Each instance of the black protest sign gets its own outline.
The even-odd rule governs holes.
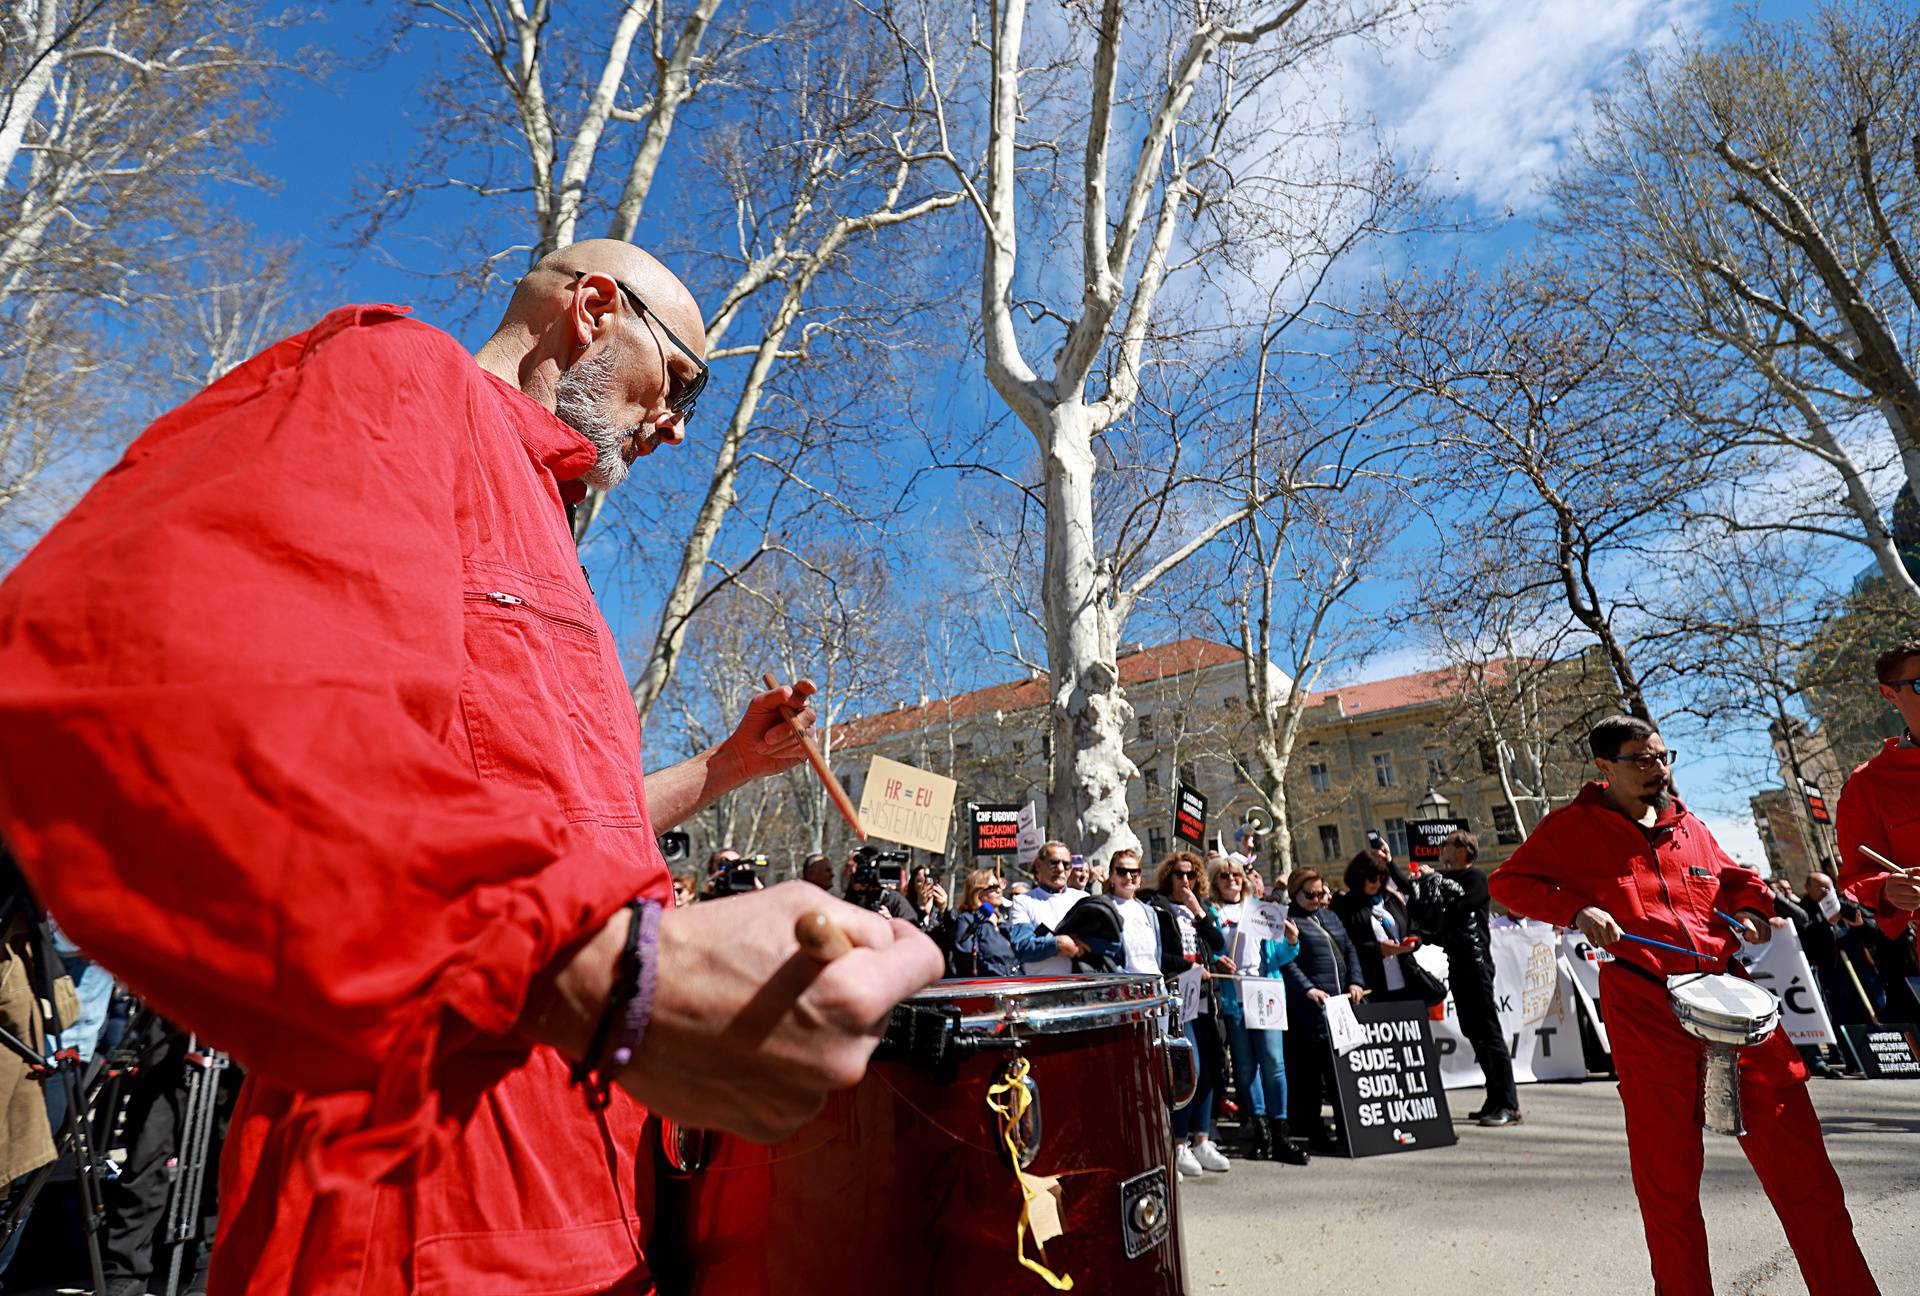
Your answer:
[[[1909,1023],[1886,1023],[1879,1026],[1849,1024],[1841,1027],[1854,1058],[1867,1079],[1920,1079],[1920,1050],[1915,1049],[1916,1026]]]
[[[1832,820],[1821,790],[1817,784],[1803,778],[1799,782],[1810,818],[1817,824],[1830,824]]]
[[[1468,830],[1468,821],[1462,817],[1406,821],[1406,828],[1411,862],[1427,865],[1435,865],[1440,861],[1442,843],[1454,832]]]
[[[1008,804],[971,805],[971,853],[976,856],[995,856],[1017,854],[1021,806]]]
[[[1184,841],[1197,848],[1203,847],[1208,803],[1204,795],[1182,783],[1175,783],[1173,793],[1173,834],[1176,839]]]
[[[1456,1138],[1440,1074],[1439,1061],[1426,1008],[1418,1002],[1362,1003],[1353,1007],[1362,1042],[1342,1051],[1330,1037],[1327,1047],[1334,1052],[1335,1089],[1348,1151],[1355,1158],[1453,1145]]]

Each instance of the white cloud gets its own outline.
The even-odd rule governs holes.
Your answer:
[[[1439,179],[1488,210],[1523,209],[1537,201],[1537,185],[1558,167],[1570,139],[1589,119],[1593,93],[1610,82],[1629,53],[1669,43],[1674,27],[1692,27],[1700,7],[1696,0],[1540,0],[1522,5],[1509,0],[1469,0],[1452,12],[1445,36],[1448,48],[1428,58],[1411,45],[1401,46],[1371,80],[1370,106],[1403,150],[1433,165]]]
[[[1766,852],[1751,814],[1739,815],[1721,815],[1703,807],[1698,812],[1717,842],[1735,861],[1764,875],[1770,873]]]

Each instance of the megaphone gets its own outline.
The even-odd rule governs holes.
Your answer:
[[[1244,815],[1241,827],[1243,834],[1248,833],[1263,835],[1271,833],[1273,822],[1271,816],[1264,808],[1256,806],[1248,809]]]

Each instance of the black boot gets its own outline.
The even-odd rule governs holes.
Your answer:
[[[1288,1137],[1287,1122],[1283,1119],[1267,1118],[1265,1123],[1268,1129],[1272,1148],[1273,1159],[1287,1165],[1304,1166],[1309,1163],[1310,1155],[1305,1147],[1294,1144]]]
[[[1247,1134],[1243,1155],[1249,1160],[1264,1161],[1272,1158],[1274,1150],[1268,1120],[1250,1112],[1245,1119],[1244,1126]]]

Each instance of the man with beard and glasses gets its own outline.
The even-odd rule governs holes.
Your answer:
[[[1588,743],[1604,781],[1589,782],[1571,803],[1553,812],[1490,877],[1491,895],[1517,914],[1577,928],[1615,957],[1601,972],[1601,993],[1625,1117],[1631,1167],[1657,1290],[1663,1296],[1710,1296],[1713,1289],[1699,1191],[1703,1163],[1701,1070],[1705,1043],[1681,1029],[1671,1009],[1664,978],[1684,973],[1724,971],[1739,942],[1715,910],[1735,917],[1747,942],[1771,937],[1772,898],[1758,875],[1727,858],[1701,821],[1671,795],[1672,754],[1653,725],[1640,718],[1613,715],[1592,727]],[[1860,1248],[1806,1088],[1806,1070],[1785,1031],[1777,1029],[1763,1044],[1741,1051],[1739,1066],[1746,1134],[1740,1141],[1784,1227],[1811,1296],[1861,1296],[1878,1291]],[[1625,933],[1697,952],[1698,957],[1622,940]]]
[[[0,833],[76,940],[164,1014],[240,1060],[249,1072],[225,1151],[211,1293],[648,1292],[655,1183],[647,1112],[764,1141],[785,1137],[861,1075],[890,1007],[942,972],[940,952],[923,934],[795,882],[714,905],[674,906],[656,835],[745,783],[788,769],[804,757],[786,719],[812,720],[807,682],[757,695],[728,739],[674,767],[643,775],[640,732],[612,638],[583,579],[565,511],[589,486],[614,487],[638,458],[680,442],[706,375],[702,318],[690,294],[659,262],[628,243],[593,240],[547,255],[518,283],[500,325],[475,356],[394,306],[350,306],[266,350],[154,424],[0,587]],[[827,963],[800,952],[796,919],[826,913],[854,947]]]
[[[1892,645],[1875,659],[1879,695],[1897,711],[1904,729],[1900,736],[1887,738],[1880,752],[1854,770],[1845,783],[1838,805],[1836,825],[1840,849],[1840,885],[1853,900],[1875,911],[1878,928],[1889,941],[1902,941],[1920,922],[1920,739],[1920,639]],[[1873,855],[1890,862],[1906,874],[1892,872]]]

